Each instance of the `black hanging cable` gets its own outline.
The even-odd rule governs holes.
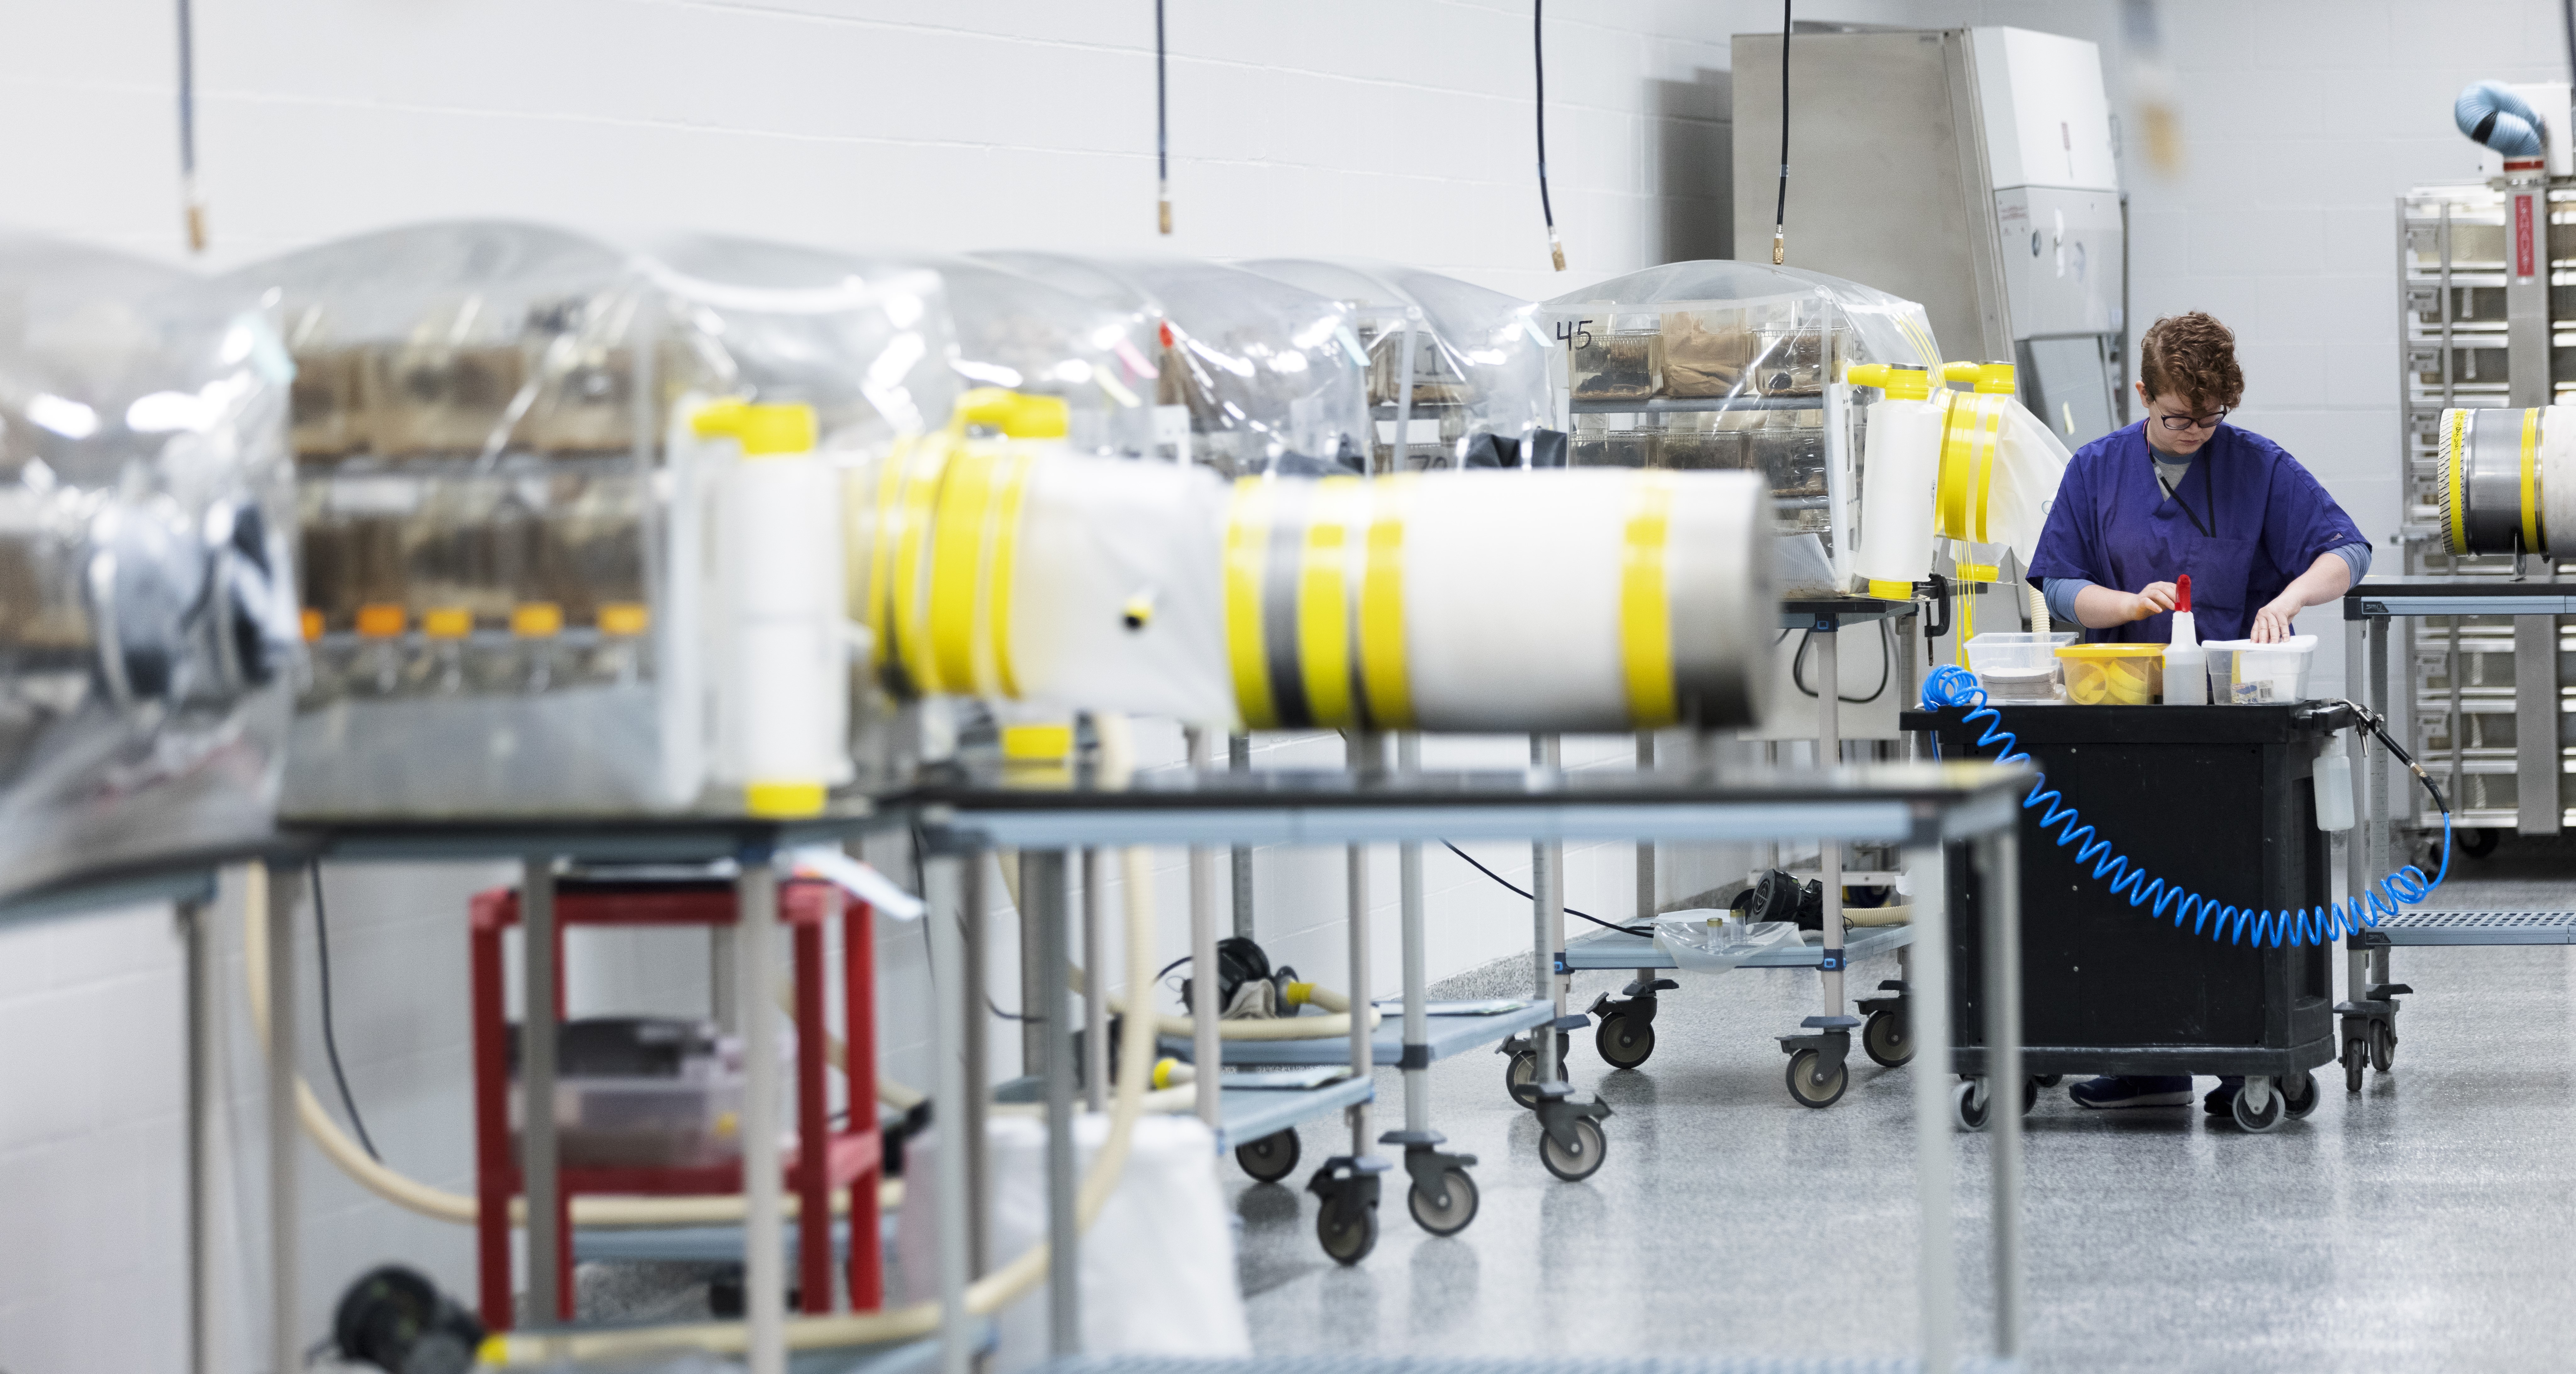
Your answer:
[[[372,1142],[355,1103],[336,1042],[333,1006],[331,964],[327,940],[327,916],[320,863],[316,860],[309,867],[313,887],[322,1034],[328,1059],[339,1094],[356,1135],[372,1160],[382,1163],[382,1157]]]
[[[206,246],[205,219],[197,188],[194,125],[193,41],[192,0],[177,0],[178,102],[181,171],[186,233],[190,252],[202,252]]]
[[[1533,0],[1533,50],[1535,83],[1536,135],[1538,185],[1554,268],[1559,273],[1567,269],[1560,237],[1554,223],[1548,186],[1545,143],[1543,27],[1543,0]]]
[[[1790,111],[1789,86],[1792,0],[1784,0],[1783,7],[1781,82],[1781,144],[1778,189],[1775,211],[1774,265],[1785,265],[1785,200],[1789,163],[1789,133]]]
[[[1536,900],[1534,894],[1517,886],[1477,861],[1455,845],[1444,840],[1443,846],[1481,873],[1515,894],[1525,899]],[[1634,935],[1653,935],[1651,928],[1624,926],[1592,916],[1567,905],[1561,908],[1565,913],[1605,928]]]
[[[2568,52],[2571,77],[2576,77],[2576,0],[2562,0],[2562,26]]]
[[[1868,697],[1853,698],[1839,694],[1839,683],[1835,684],[1838,702],[1855,705],[1870,704],[1881,698],[1890,684],[1892,669],[1892,633],[1888,621],[1883,619],[1878,622],[1882,644],[1882,680]],[[1819,696],[1818,690],[1809,686],[1803,679],[1803,666],[1814,631],[1802,631],[1801,644],[1793,655],[1793,685],[1804,695],[1812,699]]]
[[[1167,236],[1173,232],[1171,203],[1169,190],[1166,69],[1167,61],[1163,0],[1155,0],[1157,136],[1158,188],[1158,221],[1160,234]]]

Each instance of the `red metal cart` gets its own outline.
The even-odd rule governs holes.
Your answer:
[[[883,1156],[875,1119],[876,1088],[871,909],[827,884],[794,880],[779,886],[780,922],[793,931],[798,1147],[786,1164],[786,1188],[799,1199],[799,1268],[802,1311],[832,1311],[832,1193],[850,1190],[848,1284],[852,1310],[876,1310],[882,1303],[878,1192]],[[500,888],[476,895],[470,907],[481,1316],[488,1330],[514,1325],[510,1205],[524,1185],[511,1145],[508,1105],[510,1076],[503,990],[502,933],[521,919],[518,891]],[[572,926],[727,926],[736,920],[736,891],[730,883],[565,882],[556,891],[559,981],[561,932]],[[673,1195],[741,1193],[743,1168],[738,1162],[700,1168],[561,1168],[558,1207],[560,1320],[573,1319],[571,1199],[576,1195]],[[826,1096],[826,924],[837,915],[843,923],[848,1123],[833,1129]],[[767,1014],[765,1007],[747,1007],[745,1015]]]

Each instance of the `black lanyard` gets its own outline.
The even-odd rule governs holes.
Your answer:
[[[2164,485],[2162,475],[2159,471],[2156,478],[2166,497],[2180,507],[2204,538],[2215,538],[2212,525],[2201,518],[2179,494],[2179,483],[2169,487]],[[2214,490],[2211,479],[2206,476],[2208,465],[2206,453],[2196,456],[2195,465],[2204,475],[2204,492],[2214,518]],[[2154,461],[2152,446],[2150,446],[2151,466]],[[2189,474],[2182,480],[2187,482]]]

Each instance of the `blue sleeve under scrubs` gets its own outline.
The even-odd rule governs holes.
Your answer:
[[[2244,638],[2255,614],[2326,553],[2341,553],[2357,577],[2368,568],[2369,547],[2353,520],[2297,461],[2266,438],[2223,423],[2200,449],[2170,497],[2159,482],[2142,421],[2087,445],[2073,456],[2048,514],[2028,575],[2049,595],[2052,617],[2074,623],[2073,594],[2088,582],[2131,593],[2151,583],[2190,575],[2197,631],[2202,640]],[[2169,642],[2171,617],[2163,614],[2085,635],[2093,641]]]

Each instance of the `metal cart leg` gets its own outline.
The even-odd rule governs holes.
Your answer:
[[[1198,995],[1192,998],[1195,1112],[1213,1133],[1221,1128],[1220,1085],[1223,1058],[1218,1024],[1221,1015],[1215,918],[1216,898],[1214,852],[1205,846],[1193,846],[1187,852],[1188,910],[1193,974]],[[1204,732],[1192,727],[1184,732],[1188,762],[1194,770],[1207,768],[1211,762],[1209,741]]]
[[[219,1361],[216,1352],[214,1275],[216,1271],[214,1201],[223,1182],[215,1176],[211,1135],[220,1089],[213,1076],[215,952],[210,924],[213,903],[211,897],[179,903],[176,914],[183,941],[186,974],[187,1160],[188,1174],[189,1374],[213,1374]]]
[[[1064,851],[1023,851],[1023,893],[1036,918],[1037,962],[1042,971],[1038,1001],[1025,1010],[1041,1031],[1040,1059],[1046,1116],[1046,1151],[1049,1263],[1049,1322],[1051,1351],[1057,1357],[1071,1357],[1081,1352],[1079,1227],[1076,1212],[1077,1168],[1072,1134],[1073,1080],[1070,991],[1066,978],[1069,883],[1067,857]]]
[[[778,968],[778,889],[771,851],[748,847],[740,857],[736,888],[737,1000],[744,1013],[745,1086],[742,1116],[745,1269],[743,1295],[748,1334],[746,1361],[747,1374],[785,1374],[785,1273],[781,1208],[783,1183],[779,1142],[784,1119],[779,1064],[779,1019],[770,1005]],[[854,1246],[868,1239],[854,1236]]]
[[[1230,851],[1230,875],[1232,900],[1231,923],[1233,935],[1249,939],[1255,938],[1253,886],[1253,851],[1250,846],[1236,845]],[[1250,772],[1250,737],[1246,735],[1229,735],[1228,740],[1229,771],[1244,773]]]
[[[1944,1374],[1953,1367],[1956,1341],[1956,1264],[1952,1233],[1952,1078],[1947,1072],[1929,1071],[1913,1077],[1919,1242],[1918,1301],[1923,1366],[1933,1374]],[[1927,989],[1948,989],[1949,938],[1945,847],[1936,841],[1908,846],[1907,863],[1915,878],[1915,975]],[[1950,1005],[1946,995],[1928,995],[1913,1007],[1913,1034],[1919,1055],[1938,1070],[1951,1065]]]
[[[1808,1107],[1825,1108],[1838,1101],[1848,1086],[1847,1059],[1852,1032],[1862,1021],[1845,1013],[1844,982],[1845,955],[1842,889],[1842,847],[1838,840],[1828,838],[1818,845],[1823,928],[1820,970],[1821,1012],[1802,1021],[1803,1033],[1777,1037],[1784,1053],[1790,1056],[1785,1079],[1792,1098]],[[1819,617],[1810,642],[1816,646],[1818,723],[1817,766],[1826,770],[1840,763],[1838,632],[1832,619]]]
[[[270,1015],[270,1037],[266,1055],[269,1211],[271,1234],[271,1367],[285,1372],[302,1368],[305,1343],[299,1338],[300,1206],[296,1168],[300,1144],[296,1084],[296,1047],[299,1043],[293,929],[305,878],[300,864],[267,867],[266,954]],[[533,1130],[528,1138],[532,1164],[537,1141]]]
[[[1398,847],[1404,1045],[1399,1063],[1404,1087],[1404,1129],[1384,1133],[1379,1142],[1399,1147],[1409,1181],[1407,1207],[1419,1225],[1436,1235],[1454,1235],[1473,1222],[1479,1206],[1479,1192],[1468,1170],[1478,1162],[1474,1155],[1443,1152],[1444,1136],[1432,1128],[1429,1111],[1425,923],[1421,845],[1409,842]],[[1420,772],[1420,735],[1409,732],[1397,736],[1398,770],[1405,774]]]
[[[1986,906],[1983,928],[1986,1001],[1985,1043],[1989,1046],[1991,1083],[2010,1086],[2022,1084],[2020,952],[2019,948],[2017,827],[2006,825],[1978,845],[1987,890],[1995,896]],[[1991,1197],[1994,1264],[1995,1354],[2000,1361],[2016,1359],[2021,1320],[2022,1266],[2021,1220],[2018,1193],[2022,1169],[2021,1117],[2009,1096],[1991,1115]]]
[[[1107,1110],[1109,1066],[1106,993],[1103,869],[1107,851],[1095,850],[1081,852],[1082,926],[1084,985],[1083,1077],[1086,1109],[1094,1114]]]
[[[1346,1108],[1351,1143],[1349,1154],[1330,1156],[1310,1179],[1306,1189],[1319,1198],[1317,1237],[1328,1256],[1345,1265],[1356,1264],[1373,1250],[1378,1234],[1377,1207],[1381,1189],[1380,1175],[1390,1167],[1388,1161],[1371,1152],[1370,1103],[1363,1099]],[[1368,1023],[1372,1001],[1370,973],[1369,904],[1365,846],[1354,844],[1346,848],[1349,1045],[1351,1070],[1355,1077],[1370,1078],[1374,1067],[1373,1027]],[[1379,738],[1366,733],[1347,736],[1352,770],[1365,774],[1383,770]]]
[[[1566,1013],[1571,974],[1562,963],[1565,944],[1563,884],[1564,852],[1561,840],[1533,844],[1535,980],[1537,997],[1550,1002],[1554,1019],[1529,1032],[1535,1074],[1531,1090],[1541,1127],[1540,1151],[1543,1165],[1560,1180],[1581,1181],[1598,1170],[1606,1154],[1606,1137],[1599,1123],[1612,1114],[1608,1104],[1595,1097],[1579,1102],[1565,1072],[1563,1052],[1567,1033],[1590,1024],[1586,1015]],[[1532,764],[1542,774],[1552,779],[1562,776],[1561,738],[1553,735],[1532,736]]]
[[[941,1374],[971,1374],[975,1352],[974,1323],[963,1302],[972,1264],[968,1192],[966,1132],[959,1126],[967,1117],[968,1082],[963,1054],[974,995],[964,978],[966,961],[960,919],[965,902],[964,865],[981,856],[923,855],[932,984],[935,993],[931,1018],[935,1139],[934,1182],[939,1295],[942,1305]]]

